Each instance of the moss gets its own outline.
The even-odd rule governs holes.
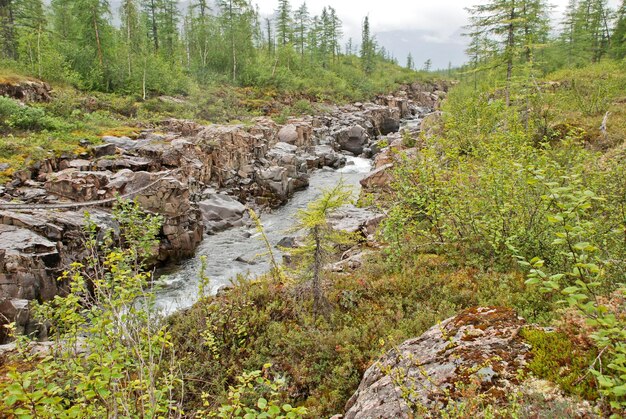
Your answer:
[[[125,136],[133,139],[138,136],[137,128],[129,126],[120,126],[113,128],[108,128],[98,133],[99,136],[110,136],[121,137]]]
[[[532,346],[529,364],[529,369],[536,377],[556,383],[566,394],[576,395],[588,400],[595,400],[599,397],[593,376],[588,373],[588,368],[593,362],[597,355],[596,350],[584,348],[572,341],[564,332],[550,332],[540,329],[526,328],[520,333],[526,342]]]

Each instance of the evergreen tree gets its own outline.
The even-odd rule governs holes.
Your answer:
[[[326,23],[325,33],[328,39],[328,43],[333,62],[335,61],[337,56],[340,52],[339,41],[343,35],[342,28],[342,22],[338,17],[335,9],[329,6],[328,9],[328,20]]]
[[[161,9],[159,14],[160,34],[162,42],[162,52],[165,59],[171,62],[175,61],[177,55],[178,35],[178,29],[180,18],[180,13],[178,9],[178,0],[162,0]]]
[[[524,62],[532,63],[537,49],[542,47],[548,42],[550,26],[549,7],[546,0],[522,0],[520,16],[521,32],[519,37],[523,53]]]
[[[265,28],[268,52],[269,57],[273,56],[274,44],[274,36],[272,30],[271,20],[267,17],[265,20]]]
[[[563,31],[560,38],[562,42],[566,44],[566,49],[568,52],[567,62],[571,65],[578,65],[590,62],[598,62],[608,51],[610,38],[609,11],[606,0],[571,0],[568,5],[563,23]]]
[[[375,41],[370,33],[369,17],[367,16],[363,20],[362,30],[361,49],[360,54],[363,68],[366,74],[370,74],[374,71],[375,63],[375,50],[376,48]]]
[[[298,262],[299,272],[303,279],[310,282],[313,299],[313,313],[316,318],[319,314],[326,315],[330,304],[323,291],[323,285],[325,266],[329,258],[336,250],[337,246],[353,243],[354,239],[353,235],[344,231],[334,229],[328,221],[329,217],[341,207],[349,203],[352,197],[351,191],[340,182],[333,188],[324,191],[321,197],[309,204],[306,209],[300,210],[297,215],[297,221],[293,231],[305,231],[304,245],[294,249],[287,249]]]
[[[310,18],[306,2],[304,2],[296,11],[294,17],[294,42],[296,46],[296,50],[301,54],[301,57],[304,57],[305,51],[307,44],[307,28],[310,24]]]
[[[41,78],[44,70],[44,56],[49,48],[49,33],[47,30],[47,19],[42,0],[19,0],[15,2],[14,16],[15,34],[15,40],[17,48],[16,58],[21,58],[21,62],[27,62],[29,67],[34,74]]]
[[[17,50],[14,32],[14,7],[13,0],[0,0],[0,44],[2,57],[11,60],[17,59]]]
[[[424,62],[423,69],[423,71],[428,72],[430,72],[432,66],[432,62],[430,58]]]
[[[407,56],[407,60],[406,65],[407,68],[413,70],[414,68],[415,67],[413,58],[411,53],[410,52]]]
[[[142,0],[142,4],[145,15],[147,22],[148,27],[150,28],[149,33],[149,37],[152,42],[154,47],[154,51],[159,51],[159,27],[158,22],[159,16],[160,0]]]
[[[281,46],[285,46],[291,42],[292,32],[292,27],[291,6],[288,0],[279,0],[278,5],[278,9],[276,13],[276,29],[278,41]]]
[[[626,0],[623,0],[621,5],[617,11],[617,21],[616,25],[611,37],[611,54],[614,58],[621,59],[626,58]]]
[[[510,104],[510,85],[513,73],[513,69],[516,51],[516,34],[519,24],[520,4],[514,0],[491,0],[485,4],[476,5],[467,9],[470,14],[471,32],[469,35],[473,38],[483,38],[486,36],[493,36],[497,42],[506,66],[506,88],[505,92],[507,105]]]
[[[123,0],[120,7],[121,25],[121,31],[123,42],[126,52],[127,75],[129,79],[133,76],[133,63],[135,58],[142,53],[142,42],[143,38],[138,5],[135,0]]]
[[[254,14],[251,4],[246,0],[219,0],[218,5],[220,12],[219,20],[228,48],[229,63],[230,71],[233,82],[237,81],[237,77],[251,59],[254,54],[254,50],[252,28],[252,23]]]

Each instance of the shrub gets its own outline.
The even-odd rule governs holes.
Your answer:
[[[108,231],[101,242],[96,241],[96,226],[87,221],[89,237],[85,247],[91,256],[83,263],[74,263],[62,278],[69,281],[69,293],[42,304],[35,309],[36,314],[49,325],[53,343],[48,354],[39,355],[31,351],[31,343],[26,336],[16,336],[17,354],[13,359],[7,375],[11,380],[0,381],[0,413],[22,417],[42,416],[46,417],[158,416],[165,416],[176,411],[177,406],[171,397],[173,388],[182,383],[173,364],[168,364],[163,357],[170,344],[169,333],[160,323],[153,305],[153,294],[145,290],[150,274],[144,272],[142,260],[154,246],[160,223],[160,217],[140,213],[137,204],[120,202],[113,211],[120,226],[119,242]]]

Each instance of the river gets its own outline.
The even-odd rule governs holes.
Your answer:
[[[194,258],[182,262],[159,273],[158,283],[163,284],[163,288],[157,292],[157,307],[166,314],[189,307],[197,301],[201,264],[201,256],[206,256],[206,265],[205,274],[209,277],[211,290],[214,294],[221,287],[231,284],[231,280],[240,275],[256,276],[269,271],[268,258],[261,256],[266,250],[260,236],[254,227],[238,227],[205,237],[197,250]],[[334,187],[342,178],[345,184],[353,188],[356,197],[360,189],[359,181],[371,170],[371,161],[363,158],[347,157],[349,163],[343,168],[338,170],[324,169],[317,170],[310,175],[310,184],[307,189],[297,192],[284,206],[261,215],[261,220],[266,234],[270,242],[274,246],[284,237],[289,234],[288,231],[294,224],[297,211],[316,199],[324,189]],[[281,253],[274,247],[273,251],[278,258],[282,258]],[[238,258],[247,262],[236,261]]]

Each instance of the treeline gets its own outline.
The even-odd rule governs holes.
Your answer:
[[[557,31],[552,30],[550,15],[552,7],[547,0],[491,0],[485,4],[472,6],[467,9],[470,14],[470,24],[466,29],[471,41],[467,50],[470,61],[466,69],[475,75],[480,72],[496,69],[507,81],[507,86],[516,74],[528,74],[529,70],[543,75],[562,67],[578,67],[597,62],[606,57],[622,59],[626,56],[626,1],[622,1],[621,6],[615,11],[608,6],[607,0],[570,0]]]
[[[68,82],[82,89],[136,94],[145,97],[151,93],[178,93],[188,91],[190,83],[205,84],[217,80],[246,85],[284,85],[285,78],[316,77],[328,71],[338,77],[347,77],[340,64],[349,63],[361,73],[351,75],[356,81],[366,73],[371,74],[379,62],[396,62],[384,49],[379,49],[369,31],[369,23],[366,16],[363,26],[363,38],[359,49],[351,39],[346,45],[340,45],[343,34],[342,23],[333,7],[327,6],[317,15],[313,15],[304,3],[294,11],[288,0],[279,0],[276,12],[272,18],[263,18],[250,0],[192,0],[185,11],[180,11],[177,0],[122,0],[119,10],[112,10],[107,0],[52,0],[49,4],[42,0],[5,0],[0,3],[0,21],[2,25],[0,36],[1,58],[23,71],[47,80]]]

